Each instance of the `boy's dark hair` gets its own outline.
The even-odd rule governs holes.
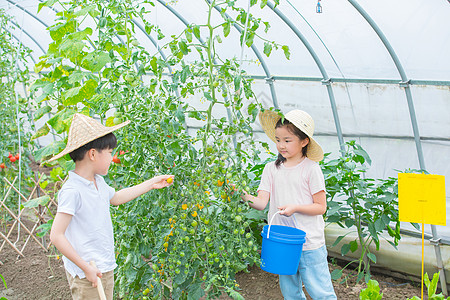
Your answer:
[[[288,131],[297,136],[300,140],[309,139],[309,137],[302,131],[289,121],[286,119],[280,118],[277,123],[276,122],[275,128],[279,128],[285,126],[287,127]],[[286,157],[285,159],[279,152],[276,162],[275,160],[275,166],[278,168],[281,164],[282,163],[286,161]],[[302,148],[302,155],[306,157],[307,149],[310,143]]]
[[[79,161],[81,161],[84,157],[87,151],[91,149],[95,149],[100,151],[106,149],[114,149],[117,145],[117,141],[116,136],[112,133],[110,133],[106,135],[96,139],[84,145],[69,153],[69,155],[72,159],[74,162]]]

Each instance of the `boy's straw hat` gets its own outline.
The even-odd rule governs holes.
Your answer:
[[[89,117],[82,114],[76,113],[73,118],[69,131],[68,140],[66,147],[64,150],[47,161],[48,162],[58,159],[69,153],[94,140],[98,138],[106,135],[130,123],[130,121],[128,120],[120,124],[115,126],[107,127],[103,125],[97,121]]]
[[[303,132],[309,137],[309,144],[307,147],[307,152],[306,156],[310,159],[317,162],[322,160],[324,156],[323,151],[320,145],[313,139],[314,129],[314,121],[310,115],[304,111],[300,110],[293,110],[285,114],[284,118],[291,122],[295,126]],[[276,112],[268,110],[259,113],[259,119],[263,129],[269,138],[276,143],[275,132],[275,127],[278,120],[282,118],[281,113]]]

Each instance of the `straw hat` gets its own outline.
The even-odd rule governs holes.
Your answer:
[[[69,153],[90,142],[98,138],[106,135],[130,123],[129,120],[115,126],[107,127],[103,125],[97,121],[89,117],[82,114],[76,113],[73,117],[71,125],[69,130],[68,141],[65,149],[64,150],[47,161],[48,162],[58,159]]]
[[[323,151],[320,145],[313,139],[314,129],[314,122],[310,115],[304,111],[300,110],[293,110],[285,114],[285,118],[289,121],[308,136],[310,140],[309,144],[307,148],[307,152],[306,156],[310,159],[317,162],[322,160],[324,156]],[[275,127],[278,120],[282,118],[281,113],[276,112],[268,110],[259,113],[259,120],[265,132],[270,139],[276,143],[275,132]]]

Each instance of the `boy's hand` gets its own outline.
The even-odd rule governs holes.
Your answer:
[[[150,179],[150,181],[152,189],[159,189],[164,188],[172,184],[173,184],[174,175],[161,175],[159,176],[155,176],[154,178]]]
[[[98,268],[91,265],[88,265],[88,266],[84,271],[87,281],[88,280],[91,282],[93,287],[97,287],[97,278],[100,277],[101,279],[102,275],[102,274]]]

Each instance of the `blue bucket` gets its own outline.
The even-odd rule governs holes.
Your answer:
[[[261,234],[263,238],[261,256],[261,269],[274,274],[285,275],[292,275],[296,274],[298,267],[306,234],[304,231],[296,228],[278,225],[265,225]]]

